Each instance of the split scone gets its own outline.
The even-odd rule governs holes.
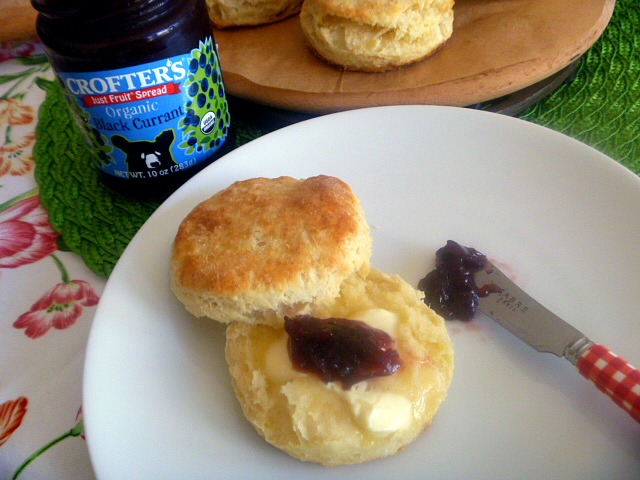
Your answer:
[[[354,272],[367,271],[372,250],[372,241],[369,227],[358,199],[346,183],[334,177],[318,176],[302,180],[286,177],[272,179],[256,178],[237,182],[196,206],[181,223],[173,245],[172,270],[172,287],[179,300],[197,317],[206,316],[224,323],[236,321],[282,325],[284,315],[308,312],[310,305],[324,305],[337,297],[342,281]]]
[[[385,0],[305,0],[300,13],[300,22],[305,39],[314,53],[329,63],[348,70],[377,72],[395,69],[418,61],[432,54],[449,39],[453,31],[453,10],[454,0],[397,0],[392,2]]]
[[[340,381],[323,381],[314,374],[294,369],[289,353],[289,334],[283,329],[237,322],[227,328],[226,358],[229,364],[235,391],[246,417],[267,441],[296,458],[329,466],[358,463],[395,454],[401,448],[414,440],[432,421],[449,388],[453,371],[453,349],[442,318],[425,305],[419,292],[400,278],[372,269],[367,277],[351,276],[343,284],[340,295],[330,307],[311,310],[318,319],[337,318],[356,319],[385,332],[393,339],[400,363],[399,368],[391,374],[364,379],[345,389]]]
[[[253,179],[237,182],[196,206],[181,223],[174,242],[172,264],[172,289],[190,312],[227,323],[225,353],[235,393],[246,418],[267,441],[296,458],[327,465],[356,463],[392,455],[417,437],[430,424],[449,388],[453,369],[453,349],[442,318],[425,305],[422,294],[396,275],[387,275],[369,266],[373,243],[360,201],[346,183],[334,177],[320,176],[300,180],[287,177]]]
[[[302,0],[207,0],[207,4],[211,21],[216,28],[238,27],[245,26],[252,26],[272,23],[287,18],[298,13],[302,4]]]

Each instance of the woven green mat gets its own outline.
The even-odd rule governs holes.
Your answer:
[[[107,277],[130,240],[158,205],[151,202],[138,202],[111,192],[102,185],[83,139],[72,120],[61,89],[56,82],[42,82],[47,94],[41,107],[34,155],[36,159],[35,177],[39,185],[42,204],[48,210],[52,226],[61,233],[65,247],[82,256],[89,268],[99,275]],[[640,174],[640,10],[635,0],[619,0],[610,23],[602,36],[582,59],[572,82],[565,84],[547,98],[523,112],[519,117],[564,133],[594,147]],[[241,121],[236,124],[238,146],[267,132],[262,129]]]
[[[637,0],[618,0],[610,23],[601,37],[580,61],[575,80],[564,85],[547,98],[522,113],[519,117],[548,127],[577,139],[597,149],[623,164],[636,173],[640,175],[640,5]]]
[[[157,205],[129,201],[112,194],[101,183],[85,142],[73,121],[60,86],[55,82],[40,82],[47,93],[46,98],[40,109],[34,151],[36,162],[35,178],[39,186],[41,202],[49,214],[50,222],[61,235],[66,247],[82,256],[89,267],[99,275],[108,276],[123,250],[143,222],[155,209]]]

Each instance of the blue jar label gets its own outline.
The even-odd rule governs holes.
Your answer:
[[[210,156],[223,145],[227,138],[230,122],[229,111],[217,53],[211,37],[207,37],[197,48],[186,53],[162,60],[120,69],[95,72],[57,72],[63,85],[76,120],[95,154],[100,169],[109,175],[126,179],[150,179],[164,176],[192,167]]]

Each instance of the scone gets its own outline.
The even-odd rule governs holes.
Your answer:
[[[374,72],[384,71],[401,67],[423,59],[433,53],[449,39],[453,31],[453,0],[305,0],[300,13],[300,22],[305,39],[312,50],[320,57],[329,63],[350,70]]]
[[[329,465],[356,463],[392,455],[415,438],[430,424],[448,390],[453,370],[453,349],[442,318],[425,305],[422,294],[396,275],[388,275],[369,267],[373,241],[361,204],[348,185],[335,177],[319,176],[301,180],[288,177],[251,179],[237,182],[196,206],[181,223],[174,241],[172,264],[172,289],[190,312],[227,323],[225,352],[235,392],[246,418],[266,440],[297,459]]]
[[[251,26],[272,23],[296,14],[300,11],[302,0],[207,0],[207,4],[210,18],[216,28],[222,28],[238,26]]]
[[[235,391],[246,417],[267,441],[296,458],[329,466],[362,462],[392,455],[416,438],[431,422],[447,393],[453,373],[453,349],[442,318],[424,304],[421,294],[400,278],[371,269],[367,277],[352,275],[343,283],[340,295],[331,306],[312,309],[312,315],[322,318],[349,318],[362,320],[373,327],[387,332],[394,341],[401,365],[395,373],[363,380],[346,389],[338,382],[325,382],[313,374],[294,369],[288,351],[288,335],[282,327],[233,323],[227,329],[226,357],[229,364]]]
[[[370,230],[359,200],[344,181],[329,176],[318,176],[302,180],[287,177],[273,178],[256,178],[237,182],[195,207],[181,223],[173,245],[172,272],[172,287],[179,300],[196,316],[206,316],[224,323],[236,321],[282,325],[284,315],[308,312],[311,304],[319,306],[329,304],[337,297],[342,281],[354,272],[366,273],[372,250]]]

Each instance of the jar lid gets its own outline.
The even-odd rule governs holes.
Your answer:
[[[108,23],[110,27],[115,28],[126,26],[139,25],[154,21],[159,17],[167,15],[183,3],[175,0],[102,0],[98,2],[94,2],[83,0],[31,0],[32,5],[40,14],[40,21],[43,17],[48,21],[71,26],[78,29],[90,29],[96,24]]]

